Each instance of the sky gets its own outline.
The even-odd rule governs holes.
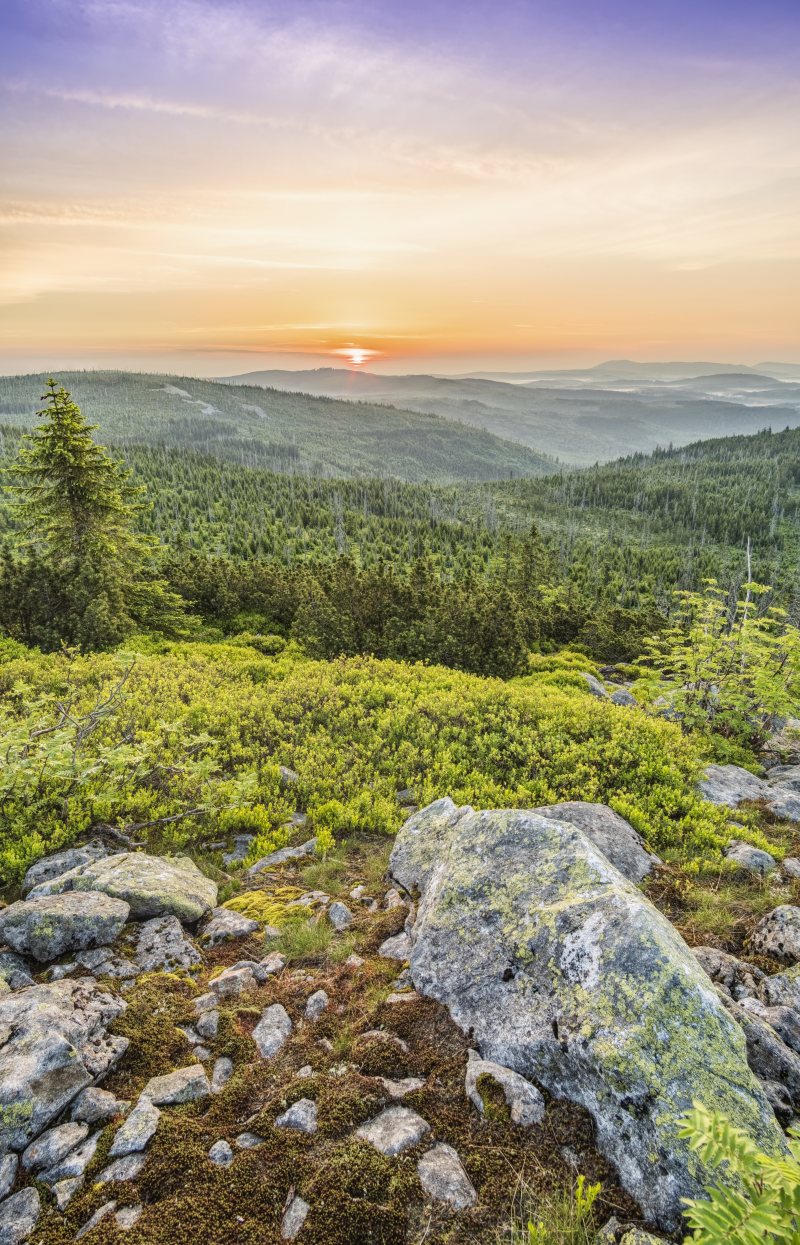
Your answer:
[[[0,0],[0,372],[117,365],[200,376],[275,367],[359,366],[391,373],[584,365],[608,358],[800,361],[800,4],[793,0],[342,0]]]

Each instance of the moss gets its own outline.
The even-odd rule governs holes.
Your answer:
[[[304,893],[300,888],[289,886],[277,886],[269,890],[263,889],[247,891],[224,902],[223,907],[235,911],[255,920],[274,926],[281,927],[287,919],[287,914],[291,912],[287,905],[298,898]]]

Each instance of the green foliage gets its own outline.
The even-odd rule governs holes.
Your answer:
[[[703,593],[687,592],[678,593],[679,609],[670,627],[647,645],[645,676],[640,684],[647,694],[680,719],[685,730],[707,729],[755,746],[768,735],[776,718],[794,712],[800,692],[800,632],[787,622],[786,612],[773,606],[758,608],[769,590],[755,583],[745,584],[745,594],[733,603],[714,581],[709,581]]]
[[[0,664],[0,747],[6,762],[0,774],[0,878],[15,880],[29,862],[97,824],[131,827],[157,850],[176,851],[218,839],[220,812],[233,809],[236,820],[259,804],[269,812],[270,834],[281,829],[296,806],[308,812],[310,824],[342,839],[354,831],[394,833],[404,820],[395,793],[410,785],[421,805],[444,795],[480,807],[530,807],[574,798],[609,803],[636,826],[654,850],[715,857],[728,838],[725,813],[702,801],[694,791],[701,763],[694,743],[669,722],[621,710],[588,694],[585,687],[557,685],[564,670],[545,670],[508,684],[449,670],[360,658],[315,663],[288,649],[272,659],[237,645],[172,644],[159,653],[77,656],[29,653]],[[300,775],[297,786],[281,792],[276,775],[278,765],[288,765]]]
[[[30,550],[27,559],[6,555],[0,564],[0,621],[14,638],[52,648],[66,642],[85,649],[106,648],[119,643],[138,626],[179,633],[183,621],[179,600],[156,575],[154,549],[135,529],[135,520],[142,507],[142,487],[130,484],[130,476],[92,438],[92,429],[64,388],[50,380],[38,429],[24,440],[11,473],[17,498],[17,515]]]
[[[596,1236],[593,1207],[601,1191],[600,1184],[587,1184],[586,1178],[579,1174],[574,1188],[564,1188],[532,1204],[532,1198],[523,1191],[522,1199],[523,1213],[513,1221],[510,1238],[512,1245],[591,1245]]]
[[[687,1117],[681,1134],[704,1164],[718,1173],[719,1183],[707,1190],[707,1200],[686,1200],[686,1219],[693,1232],[691,1239],[699,1245],[763,1245],[767,1242],[783,1242],[794,1245],[800,1240],[800,1136],[794,1134],[790,1137],[787,1154],[776,1158],[763,1153],[744,1132],[734,1126],[723,1116],[697,1103]]]

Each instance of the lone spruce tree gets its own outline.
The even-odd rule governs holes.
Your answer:
[[[51,378],[39,412],[40,426],[25,438],[11,473],[17,498],[17,512],[27,545],[26,556],[6,566],[0,604],[0,618],[14,637],[49,649],[64,643],[86,649],[110,648],[138,629],[179,634],[185,621],[179,599],[158,575],[155,544],[136,531],[136,518],[146,508],[145,489],[131,484],[130,474],[92,439],[95,426],[89,425],[68,392]],[[9,625],[7,618],[14,590],[18,596],[17,618]]]

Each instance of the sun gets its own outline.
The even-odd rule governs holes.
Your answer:
[[[349,345],[334,350],[331,353],[346,360],[351,367],[358,368],[369,362],[381,353],[378,351],[353,345]]]

